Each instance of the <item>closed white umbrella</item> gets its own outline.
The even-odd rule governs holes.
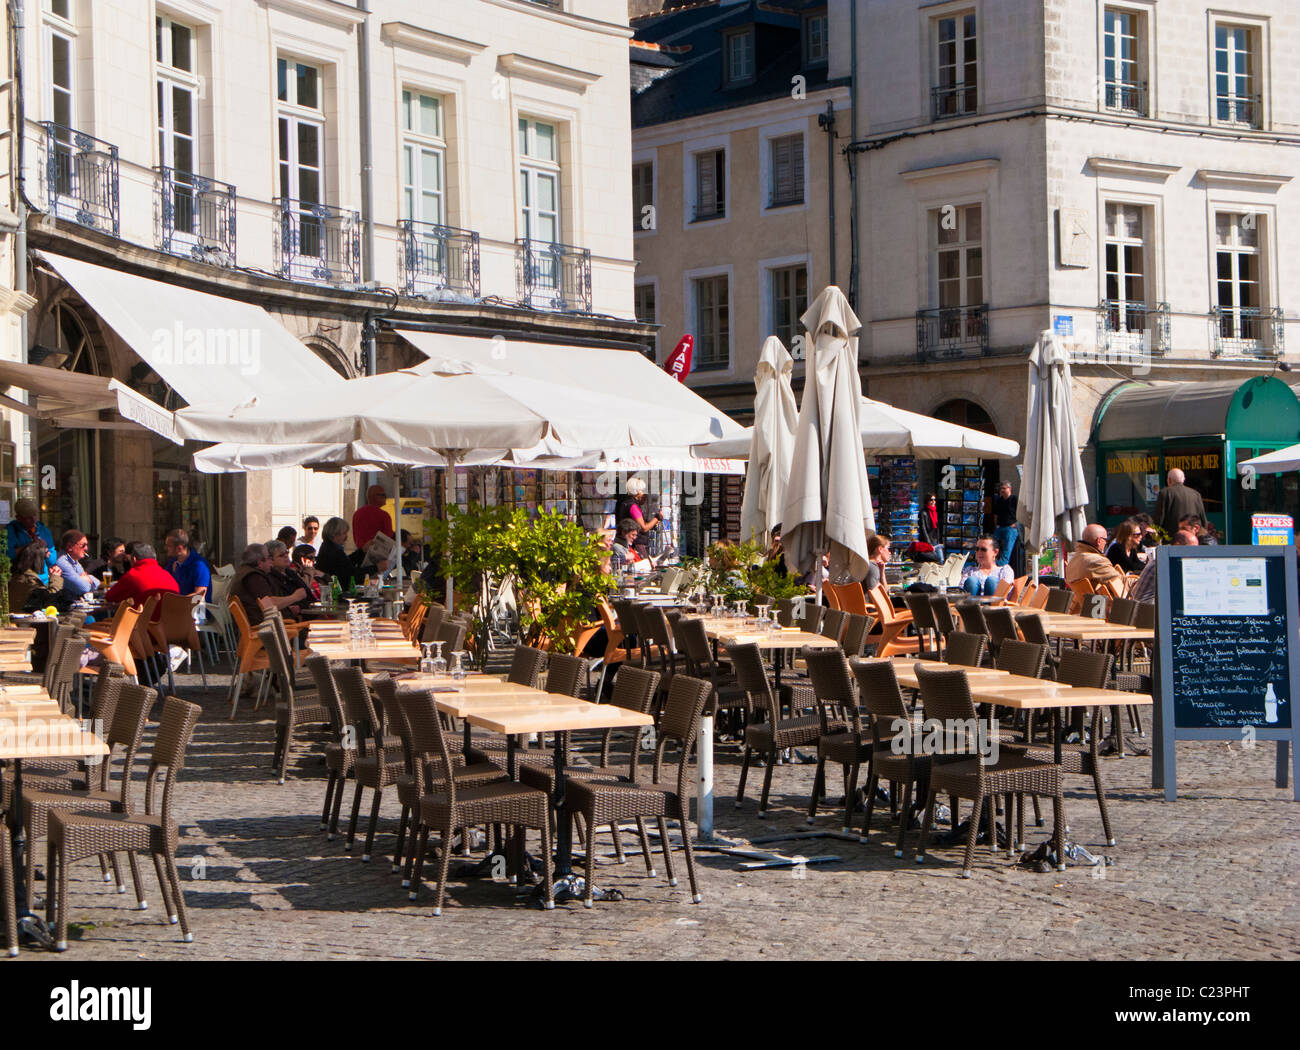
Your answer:
[[[830,552],[829,569],[833,581],[861,580],[868,571],[867,532],[875,527],[860,432],[861,386],[857,368],[857,333],[861,326],[840,289],[829,285],[800,319],[809,336],[808,373],[797,425],[789,479],[781,517],[786,561],[796,573],[814,571],[820,593],[820,555]]]
[[[756,392],[754,418],[748,455],[749,462],[742,505],[740,528],[742,537],[757,536],[766,544],[775,525],[780,524],[794,443],[798,409],[791,382],[793,358],[775,335],[764,341],[755,375]]]
[[[1058,533],[1069,545],[1080,538],[1086,523],[1085,510],[1089,502],[1086,481],[1077,443],[1075,418],[1071,398],[1071,371],[1067,353],[1052,331],[1043,331],[1029,358],[1029,389],[1028,420],[1023,471],[1017,517],[1024,530],[1026,548],[1036,553]]]
[[[1239,472],[1244,473],[1251,471],[1260,474],[1267,474],[1288,472],[1300,469],[1300,444],[1272,451],[1237,464]]]

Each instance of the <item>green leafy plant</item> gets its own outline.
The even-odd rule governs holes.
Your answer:
[[[11,622],[8,586],[11,578],[12,564],[8,549],[8,531],[7,526],[0,534],[0,625],[9,626]]]
[[[778,563],[774,560],[769,560],[749,569],[748,578],[755,595],[776,601],[792,598],[808,593],[808,587],[798,582],[797,577],[781,574],[778,570]]]

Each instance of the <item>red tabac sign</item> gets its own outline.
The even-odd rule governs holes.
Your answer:
[[[691,370],[693,351],[693,337],[688,334],[683,336],[668,358],[665,364],[665,370],[681,382],[685,382],[686,377]]]

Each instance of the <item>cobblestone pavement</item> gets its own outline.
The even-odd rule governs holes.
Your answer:
[[[231,723],[219,676],[204,694],[196,678],[180,677],[178,691],[205,707],[175,802],[182,821],[179,855],[195,941],[181,944],[178,928],[164,925],[151,866],[143,866],[152,907],[143,912],[102,882],[93,861],[75,866],[70,887],[71,947],[66,956],[24,950],[25,960],[430,958],[879,959],[885,958],[1296,959],[1300,952],[1300,807],[1273,785],[1274,748],[1211,743],[1178,744],[1179,800],[1171,805],[1150,788],[1150,758],[1109,759],[1104,763],[1118,847],[1105,848],[1090,781],[1072,776],[1067,787],[1067,813],[1076,841],[1115,860],[1104,872],[1072,865],[1065,873],[1036,874],[978,847],[973,879],[959,878],[960,849],[933,850],[925,866],[894,857],[892,836],[878,810],[869,846],[833,838],[798,840],[770,847],[810,856],[838,854],[838,862],[801,868],[739,872],[737,857],[697,853],[703,904],[691,905],[682,862],[678,887],[648,876],[639,857],[597,864],[599,885],[621,890],[626,899],[585,908],[573,901],[548,914],[525,902],[510,885],[453,874],[443,915],[433,917],[430,890],[412,904],[388,864],[398,813],[396,797],[385,797],[374,861],[366,863],[318,830],[325,780],[317,742],[299,740],[283,787],[270,777],[273,725],[263,712],[244,711]],[[718,832],[736,840],[806,830],[805,811],[814,765],[778,765],[768,820],[754,817],[761,776],[750,776],[750,798],[740,811],[732,806],[740,756],[723,747],[717,759]],[[826,809],[816,827],[838,831],[843,812]],[[1028,829],[1032,848],[1050,829]],[[601,853],[611,852],[608,835],[600,836]]]

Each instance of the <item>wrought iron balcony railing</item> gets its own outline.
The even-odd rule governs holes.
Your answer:
[[[1105,100],[1105,109],[1143,116],[1148,116],[1147,82],[1138,82],[1109,81],[1104,84]]]
[[[161,165],[155,168],[155,229],[158,247],[167,253],[224,266],[234,266],[236,261],[236,193],[234,185]]]
[[[1151,303],[1114,299],[1105,299],[1100,302],[1097,311],[1097,352],[1108,360],[1137,360],[1167,355],[1170,345],[1170,310],[1168,302]]]
[[[1284,334],[1283,313],[1280,308],[1236,308],[1215,306],[1211,309],[1209,318],[1212,355],[1216,357],[1233,357],[1269,359],[1279,357],[1284,353]]]
[[[516,279],[518,298],[532,308],[567,312],[590,312],[592,308],[591,250],[574,246],[519,238],[516,242]]]
[[[44,122],[44,164],[43,187],[48,208],[58,218],[69,220],[84,226],[110,233],[115,237],[120,235],[119,154],[118,147],[88,134],[51,122]]]
[[[1257,128],[1262,127],[1262,96],[1258,94],[1244,95],[1218,94],[1216,98],[1216,115],[1219,122],[1232,123]]]
[[[292,280],[333,284],[355,284],[360,282],[360,213],[322,204],[285,198],[276,198],[275,241],[274,249],[280,275]]]
[[[986,356],[990,353],[988,331],[988,304],[970,306],[950,307],[922,310],[916,313],[918,361],[922,362]]]
[[[480,269],[479,236],[477,232],[411,220],[403,220],[398,223],[401,235],[399,246],[399,265],[402,292],[406,295],[442,299],[477,299],[480,295]]]
[[[932,120],[938,120],[973,114],[977,111],[978,93],[976,84],[932,87]]]

